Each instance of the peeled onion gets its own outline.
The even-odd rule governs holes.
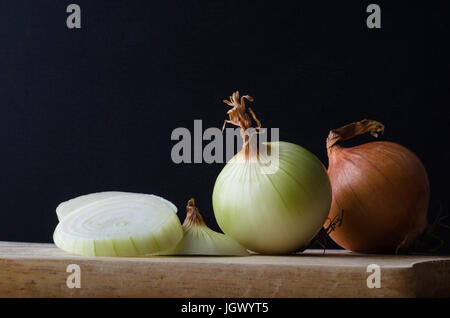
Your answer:
[[[411,246],[423,232],[426,226],[426,218],[430,193],[428,177],[425,168],[417,156],[406,148],[398,144],[390,142],[371,142],[352,147],[346,148],[340,145],[341,141],[347,140],[364,133],[369,132],[376,137],[384,131],[384,126],[378,122],[370,120],[363,120],[331,131],[327,140],[327,147],[329,162],[328,173],[331,181],[333,196],[329,217],[331,220],[343,212],[343,219],[340,227],[336,227],[330,235],[335,242],[346,249],[361,252],[397,252]]]
[[[244,96],[239,99],[239,93],[235,92],[226,103],[233,107],[228,113],[230,117],[230,123],[240,126],[244,142],[244,148],[227,163],[217,178],[213,192],[213,207],[216,219],[223,232],[231,237],[248,249],[256,252],[270,254],[281,254],[300,250],[306,247],[321,228],[328,214],[331,202],[331,185],[325,168],[318,158],[306,149],[294,144],[286,142],[274,142],[260,144],[257,151],[249,151],[250,137],[247,132],[251,125],[250,117],[246,112],[244,99],[253,100],[250,96]],[[276,169],[267,169],[267,162],[278,162]],[[250,113],[257,123],[259,129],[260,124],[250,109]]]
[[[206,226],[200,213],[195,205],[194,199],[189,199],[186,209],[187,211],[186,218],[182,226],[184,233],[183,239],[173,248],[157,255],[200,255],[209,256],[213,255],[218,256],[243,256],[248,255],[247,250],[229,236],[212,230]]]

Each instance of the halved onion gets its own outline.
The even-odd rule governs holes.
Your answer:
[[[126,192],[114,191],[107,191],[103,192],[93,193],[89,194],[80,196],[61,203],[56,209],[56,213],[59,221],[67,215],[78,208],[92,203],[100,200],[107,199],[114,197],[123,196],[131,193]]]
[[[175,246],[183,236],[183,230],[176,214],[177,210],[173,204],[163,198],[153,195],[131,193],[113,194],[99,193],[74,200],[60,209],[60,221],[55,230],[53,238],[56,245],[60,248],[70,253],[87,256],[137,256],[162,252]]]

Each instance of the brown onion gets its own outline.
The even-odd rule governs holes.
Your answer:
[[[369,132],[376,137],[384,131],[384,127],[381,123],[370,120],[363,120],[331,131],[327,139],[327,147],[329,162],[328,171],[332,187],[332,203],[329,216],[331,220],[342,214],[343,218],[340,226],[336,228],[330,235],[335,242],[346,249],[361,252],[398,252],[411,246],[423,232],[426,226],[426,218],[430,193],[428,177],[425,168],[417,156],[406,148],[398,144],[390,142],[371,142],[347,148],[341,146],[340,142],[364,133]]]

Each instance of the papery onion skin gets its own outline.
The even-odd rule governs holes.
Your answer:
[[[426,217],[429,201],[430,191],[428,178],[425,168],[418,157],[408,149],[396,143],[380,141],[367,143],[347,148],[343,147],[336,142],[330,143],[329,136],[328,145],[329,166],[328,171],[333,191],[333,198],[329,215],[331,219],[343,212],[343,222],[330,235],[334,241],[342,247],[357,252],[382,253],[394,253],[411,246],[423,232],[427,223]],[[343,136],[342,141],[365,132],[371,132],[376,135],[373,129],[376,125],[381,133],[385,127],[377,122],[365,120],[342,127],[342,131],[335,130]]]
[[[286,142],[274,142],[264,144],[270,149],[276,147],[279,152],[279,169],[273,174],[262,174],[259,158],[247,158],[245,153],[241,151],[226,164],[216,181],[213,193],[213,206],[216,219],[222,231],[250,250],[255,252],[267,254],[283,254],[303,249],[313,238],[320,229],[328,214],[331,202],[331,185],[325,168],[318,158],[307,150],[297,145]]]

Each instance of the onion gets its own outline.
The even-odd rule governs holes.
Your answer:
[[[333,199],[329,216],[331,220],[343,211],[343,220],[341,226],[336,228],[330,235],[336,243],[347,249],[360,252],[395,252],[410,247],[423,232],[426,226],[426,217],[430,194],[428,178],[424,167],[416,155],[406,148],[398,144],[390,142],[371,142],[349,148],[341,147],[340,142],[364,133],[369,132],[376,137],[384,131],[384,126],[378,122],[370,120],[363,120],[331,131],[327,140],[327,148],[329,160],[329,166],[328,170],[333,190]]]
[[[203,219],[195,205],[194,199],[190,199],[188,202],[186,207],[187,213],[185,220],[182,226],[184,233],[183,239],[178,244],[175,248],[169,250],[158,255],[214,255],[223,256],[227,255],[234,256],[243,256],[248,255],[247,250],[238,243],[228,236],[224,234],[216,232],[207,227],[203,220]]]
[[[250,148],[251,134],[248,133],[251,123],[250,117],[246,112],[244,99],[253,100],[250,96],[243,96],[239,99],[239,92],[235,92],[226,103],[233,107],[228,113],[231,117],[228,122],[241,127],[241,134],[244,139],[243,149],[227,163],[217,178],[213,192],[213,207],[216,219],[222,231],[250,250],[261,253],[274,254],[281,254],[300,250],[304,248],[320,230],[328,214],[331,202],[331,185],[325,168],[318,158],[305,149],[295,144],[284,142],[263,143],[257,147]],[[277,169],[267,171],[267,162],[278,162]],[[253,111],[249,110],[258,125],[256,130],[260,129],[260,123],[256,118]]]
[[[104,192],[98,192],[80,196],[61,203],[56,209],[56,213],[59,221],[60,221],[67,215],[78,208],[82,206],[87,205],[100,200],[107,199],[112,197],[123,196],[130,194],[126,192],[112,191],[106,191]]]
[[[158,253],[174,247],[182,239],[183,231],[179,220],[176,214],[177,209],[172,203],[160,197],[152,195],[129,193],[99,193],[88,195],[90,197],[78,198],[61,207],[64,215],[60,215],[60,221],[55,230],[53,238],[56,245],[60,248],[70,253],[87,256],[135,256]]]

